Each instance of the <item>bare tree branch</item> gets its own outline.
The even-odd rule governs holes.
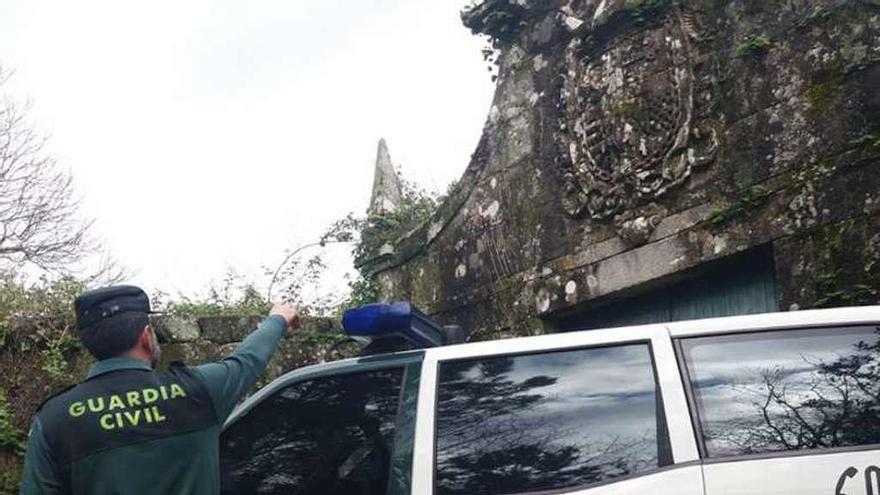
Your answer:
[[[45,149],[46,139],[35,132],[26,119],[28,105],[21,105],[5,94],[0,101],[0,268],[13,268],[30,265],[46,270],[55,271],[69,268],[70,264],[79,261],[93,247],[88,236],[90,222],[82,221],[78,215],[78,203],[74,198],[70,173],[59,168],[55,160]],[[11,75],[0,67],[0,90]]]

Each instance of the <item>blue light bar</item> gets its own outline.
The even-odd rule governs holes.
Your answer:
[[[443,327],[433,322],[408,302],[397,302],[384,304],[373,304],[346,311],[343,316],[342,325],[348,335],[355,337],[367,337],[373,340],[394,337],[401,337],[421,348],[442,346],[445,342],[445,332]]]

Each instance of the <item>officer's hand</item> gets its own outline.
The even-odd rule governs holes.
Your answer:
[[[299,329],[300,323],[298,312],[294,308],[281,304],[275,304],[272,308],[269,314],[270,316],[275,315],[279,315],[284,318],[290,328],[294,330]]]

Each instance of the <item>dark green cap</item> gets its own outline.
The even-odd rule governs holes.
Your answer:
[[[102,319],[109,318],[118,314],[128,312],[151,313],[149,298],[143,290],[134,286],[121,285],[101,288],[83,293],[74,302],[77,325],[80,330],[93,325]]]

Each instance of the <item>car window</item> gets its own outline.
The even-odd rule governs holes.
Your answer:
[[[880,333],[876,326],[767,332],[687,339],[682,344],[707,456],[713,457],[853,446],[880,443]]]
[[[670,462],[668,442],[651,356],[647,343],[622,346],[447,362],[440,365],[436,434],[436,485],[438,494],[513,494],[581,486],[647,471]]]
[[[292,384],[269,396],[227,429],[221,437],[221,484],[223,493],[240,493],[320,495],[331,493],[341,495],[386,495],[398,406],[404,370],[400,368],[316,378]]]

